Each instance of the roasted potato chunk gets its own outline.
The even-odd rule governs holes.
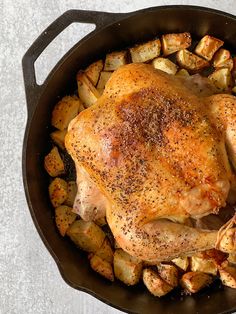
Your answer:
[[[189,258],[187,257],[179,257],[174,259],[171,261],[181,269],[185,271],[186,271],[189,265]]]
[[[181,286],[188,292],[192,293],[196,293],[197,292],[206,286],[210,285],[212,282],[212,277],[209,275],[205,273],[201,272],[186,272],[182,277],[180,281]]]
[[[210,61],[213,57],[216,51],[222,46],[223,46],[224,42],[221,40],[209,35],[205,35],[199,42],[195,49],[195,53],[207,60]]]
[[[56,146],[52,148],[52,149],[49,153],[49,154],[45,156],[44,161],[44,166],[46,170],[51,177],[55,177],[60,175],[64,173],[65,171],[64,163],[62,160],[57,147]]]
[[[178,269],[173,265],[164,264],[160,264],[158,267],[158,272],[161,278],[171,286],[173,287],[177,287],[178,285]]]
[[[140,261],[136,258],[131,256],[127,253],[121,249],[117,249],[114,254],[114,269],[115,277],[119,279],[121,281],[128,285],[134,285],[138,283],[139,282],[142,271],[142,262]]]
[[[63,150],[65,149],[65,145],[64,140],[65,142],[65,136],[67,132],[66,128],[65,130],[57,130],[51,133],[50,136],[54,142],[56,144]]]
[[[226,231],[221,239],[220,243],[219,244],[219,250],[223,251],[221,252],[233,253],[234,255],[235,251],[235,245],[234,241],[236,232],[236,228],[231,228],[227,230]]]
[[[208,257],[207,256],[206,254],[202,253],[198,253],[190,258],[191,270],[194,272],[202,272],[214,275],[216,275],[218,270],[217,267],[217,266],[214,260]]]
[[[161,70],[169,74],[175,75],[177,71],[177,67],[176,64],[169,60],[170,59],[165,58],[157,57],[159,58],[155,58],[152,62],[153,68]]]
[[[121,66],[127,64],[127,51],[121,51],[117,52],[114,52],[107,54],[105,60],[104,71],[113,71],[117,69]]]
[[[90,255],[90,264],[91,268],[102,276],[111,281],[114,281],[114,275],[113,271],[112,266],[110,263],[105,260],[104,260],[100,257],[96,255]]]
[[[188,48],[191,44],[191,34],[187,32],[183,32],[185,33],[178,33],[166,34],[162,36],[162,47],[163,55],[166,56],[174,53],[182,49],[184,49]]]
[[[185,49],[182,50],[178,51],[176,56],[178,64],[182,67],[192,72],[193,73],[199,72],[205,68],[209,66],[209,62],[200,57]]]
[[[105,234],[102,229],[93,222],[86,222],[82,220],[76,220],[70,227],[67,232],[67,234],[76,245],[82,249],[88,252],[92,252],[95,253],[101,247],[103,243],[105,238]]]
[[[56,178],[50,183],[49,188],[49,195],[51,202],[54,207],[58,207],[60,205],[66,200],[68,193],[68,189],[67,182],[64,180],[60,178]]]
[[[160,54],[161,47],[161,43],[159,39],[156,39],[136,46],[132,48],[130,48],[130,52],[132,60],[132,62],[137,63],[141,62],[145,62],[153,59],[159,56]]]
[[[84,72],[79,71],[77,75],[78,94],[84,105],[87,108],[93,105],[97,100],[100,96],[100,94],[88,78]]]
[[[64,204],[69,206],[72,207],[73,207],[74,202],[77,192],[77,185],[75,181],[69,181],[67,184],[67,197],[64,203]]]
[[[94,86],[96,86],[97,83],[101,72],[103,69],[103,60],[99,60],[91,64],[85,69],[85,73]]]
[[[114,262],[113,261],[113,256],[114,254],[112,249],[111,246],[109,239],[106,237],[101,247],[96,251],[96,255],[103,259],[104,260],[110,263]]]
[[[82,104],[78,97],[74,96],[65,96],[56,104],[53,110],[52,115],[51,124],[56,128],[60,130],[63,130],[67,128],[71,120],[77,116],[78,112],[84,109]]]
[[[172,289],[173,291],[173,286],[170,285],[158,275],[158,273],[151,269],[147,268],[143,270],[143,281],[148,290],[155,296],[156,296],[160,297],[165,295],[171,291]]]
[[[112,72],[108,72],[102,71],[98,82],[97,88],[102,95],[102,93],[103,91],[107,82],[111,76],[112,74]]]
[[[232,253],[230,253],[227,259],[230,264],[236,264],[236,254]]]
[[[235,85],[232,89],[232,91],[235,95],[236,93],[236,87]]]
[[[232,78],[230,70],[227,68],[222,68],[215,71],[207,77],[213,82],[213,83],[218,90],[222,92],[227,91],[229,90],[232,85]]]
[[[236,288],[236,267],[232,266],[229,266],[227,262],[224,262],[220,268],[219,266],[219,271],[221,282],[222,280],[223,285],[233,288]]]
[[[181,77],[185,76],[183,77],[189,76],[190,76],[190,75],[186,69],[180,69],[176,74],[176,76],[183,76]]]
[[[229,50],[223,49],[222,48],[218,50],[214,56],[213,61],[213,66],[216,68],[229,68],[230,70],[230,72],[233,68],[233,60],[231,56],[231,54]]]
[[[61,205],[55,209],[55,219],[57,227],[59,231],[62,236],[65,236],[66,233],[71,224],[74,222],[77,216],[76,214],[72,212],[72,208],[65,205]]]

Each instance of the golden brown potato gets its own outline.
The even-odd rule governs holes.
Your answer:
[[[176,52],[182,49],[184,49],[188,48],[191,44],[191,34],[187,32],[183,32],[185,33],[178,33],[166,34],[162,36],[162,47],[163,55],[166,56]]]
[[[66,200],[68,193],[68,186],[66,181],[60,178],[56,178],[50,183],[49,188],[49,195],[51,202],[54,207],[57,207],[62,204]]]
[[[220,250],[224,252],[231,253],[235,253],[235,246],[234,239],[236,232],[236,228],[229,228],[224,234],[220,241],[219,247],[219,251]]]
[[[182,67],[192,72],[193,73],[199,72],[205,68],[209,66],[209,62],[200,57],[185,49],[182,50],[178,51],[176,56],[178,64]]]
[[[222,46],[223,46],[224,42],[221,40],[209,35],[205,35],[199,42],[195,49],[195,53],[207,60],[210,61],[214,55],[217,50]]]
[[[181,269],[185,271],[186,271],[189,265],[189,258],[187,257],[179,257],[174,259],[171,261]]]
[[[177,65],[168,59],[167,58],[157,57],[159,58],[155,58],[152,62],[153,68],[161,70],[169,74],[175,75],[177,71]]]
[[[100,94],[88,78],[84,72],[79,71],[77,75],[78,94],[84,105],[87,108],[94,104],[100,96]]]
[[[232,85],[232,78],[230,70],[227,68],[222,68],[215,70],[213,73],[208,76],[208,77],[213,83],[218,90],[222,92],[227,91],[229,90]]]
[[[102,276],[106,278],[111,281],[114,281],[114,276],[112,266],[110,263],[100,257],[96,255],[91,254],[89,257],[90,261],[90,264],[91,268]]]
[[[74,202],[77,192],[77,185],[75,181],[69,181],[67,184],[68,189],[67,190],[67,197],[64,203],[64,204],[69,206],[72,207],[73,207]]]
[[[173,265],[164,264],[160,264],[158,267],[158,272],[161,278],[171,286],[173,287],[177,287],[178,285],[178,268]]]
[[[232,89],[232,91],[235,95],[236,93],[236,87],[235,85]]]
[[[220,278],[223,284],[224,285],[232,288],[236,288],[236,267],[232,266],[229,266],[228,262],[224,262],[219,269]]]
[[[45,156],[44,161],[44,166],[46,170],[51,177],[55,177],[65,173],[65,169],[64,164],[62,160],[57,147],[56,146],[52,148],[52,149],[49,153],[49,154]]]
[[[110,263],[114,262],[113,261],[113,256],[114,254],[112,249],[111,246],[109,239],[106,237],[101,247],[96,251],[96,255],[103,259],[104,260]]]
[[[103,91],[107,82],[111,76],[112,74],[112,72],[108,72],[102,71],[98,82],[97,88],[102,95],[102,93]]]
[[[213,66],[216,68],[229,68],[230,70],[230,72],[233,68],[233,59],[232,59],[230,51],[222,48],[218,50],[214,56],[213,61]]]
[[[130,48],[130,52],[132,60],[132,62],[137,63],[141,62],[145,62],[153,59],[159,56],[160,54],[161,47],[161,43],[159,39],[154,40],[150,41],[149,41],[143,44],[138,45],[132,48]]]
[[[95,253],[102,245],[105,238],[105,234],[102,229],[93,222],[86,222],[82,220],[76,220],[70,227],[67,232],[67,234],[76,245],[82,249],[88,252],[92,252]]]
[[[172,289],[173,291],[173,286],[170,285],[159,276],[158,273],[151,269],[147,268],[143,270],[143,281],[148,290],[155,296],[156,296],[160,297],[165,295],[171,291]]]
[[[65,143],[64,145],[65,137],[65,136],[67,132],[66,128],[65,130],[57,130],[51,133],[50,136],[56,145],[57,144],[63,151],[65,148]]]
[[[51,124],[56,128],[60,130],[63,130],[67,128],[71,120],[76,117],[78,113],[84,109],[82,104],[78,97],[76,96],[65,96],[56,104],[54,108],[52,113]]]
[[[206,286],[210,285],[212,282],[212,277],[209,275],[205,273],[201,272],[186,272],[182,277],[180,281],[181,286],[187,291],[191,293],[195,293],[197,292]]]
[[[214,275],[216,275],[218,270],[217,267],[217,265],[213,259],[209,258],[206,254],[202,253],[198,253],[196,254],[190,258],[191,270],[191,271],[196,272],[202,272]]]
[[[71,224],[74,222],[77,216],[76,214],[72,212],[72,208],[65,205],[61,205],[55,209],[55,219],[57,227],[59,231],[62,236],[65,236],[66,233]]]
[[[117,51],[119,52],[114,52],[107,54],[105,60],[104,71],[113,71],[117,69],[121,66],[127,64],[127,51]]]
[[[85,73],[94,86],[96,86],[97,83],[101,72],[103,69],[103,60],[99,60],[91,64],[85,69]]]
[[[131,256],[127,253],[121,249],[117,249],[114,254],[114,269],[115,277],[119,279],[121,281],[128,285],[134,285],[138,283],[139,282],[142,271],[142,262],[140,261],[136,258]]]
[[[184,77],[189,76],[190,76],[190,75],[186,69],[180,69],[176,74],[176,76],[186,76]]]

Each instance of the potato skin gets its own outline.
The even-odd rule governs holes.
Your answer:
[[[44,167],[45,169],[51,177],[56,177],[60,175],[65,173],[65,168],[64,163],[62,160],[57,147],[56,146],[52,148],[52,149],[49,153],[49,154],[45,156],[44,161]]]
[[[66,181],[60,178],[56,178],[50,183],[49,188],[49,195],[51,202],[54,207],[57,207],[63,203],[66,199],[68,195],[68,186]]]
[[[160,297],[165,295],[170,292],[173,288],[174,287],[170,285],[166,282],[159,276],[157,272],[156,272],[152,269],[147,268],[143,270],[143,281],[148,290],[155,296]]]
[[[112,265],[108,262],[95,254],[89,257],[90,261],[90,265],[92,269],[100,274],[100,275],[113,282],[114,280],[114,275],[112,267]]]
[[[182,277],[180,281],[181,286],[188,292],[191,293],[195,293],[199,291],[201,289],[212,283],[212,277],[209,275],[205,273],[201,272],[186,272]]]
[[[76,214],[72,212],[72,208],[65,205],[61,205],[55,209],[55,219],[57,227],[59,231],[62,236],[66,236],[65,235],[70,226],[75,220],[77,216]]]

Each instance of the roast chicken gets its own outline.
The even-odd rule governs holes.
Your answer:
[[[167,261],[179,256],[190,255],[196,252],[213,248],[217,248],[225,252],[236,252],[236,238],[235,215],[218,230],[208,230],[197,227],[191,222],[208,215],[217,215],[220,209],[225,207],[230,188],[235,181],[233,173],[236,163],[236,99],[233,95],[222,94],[212,95],[210,88],[204,90],[195,82],[189,82],[155,69],[150,65],[140,63],[125,65],[114,72],[108,82],[103,94],[95,104],[79,114],[70,124],[66,138],[66,147],[75,162],[77,173],[78,192],[73,209],[85,220],[94,220],[105,216],[116,241],[121,248],[133,256],[151,262]]]

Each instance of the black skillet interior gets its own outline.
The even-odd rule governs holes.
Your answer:
[[[236,17],[217,11],[198,7],[186,6],[168,6],[147,9],[136,12],[124,14],[108,14],[100,12],[68,11],[50,26],[29,49],[23,59],[23,68],[29,117],[25,135],[23,153],[23,176],[27,200],[33,220],[39,233],[47,248],[55,260],[63,278],[68,284],[77,289],[85,291],[108,304],[127,312],[144,313],[229,313],[236,310],[236,290],[221,287],[218,283],[193,296],[181,296],[178,291],[159,299],[152,296],[141,284],[135,287],[128,287],[119,282],[110,283],[92,271],[89,266],[85,254],[79,250],[68,240],[61,237],[56,230],[53,218],[53,212],[48,197],[48,178],[43,168],[43,159],[50,148],[49,136],[51,111],[58,99],[74,90],[76,85],[75,78],[76,72],[109,52],[157,37],[164,33],[189,31],[196,40],[206,34],[210,34],[225,40],[226,45],[236,52]],[[53,38],[72,22],[82,22],[95,23],[97,26],[96,30],[86,37],[69,51],[56,66],[42,86],[36,85],[33,64],[37,57]]]

